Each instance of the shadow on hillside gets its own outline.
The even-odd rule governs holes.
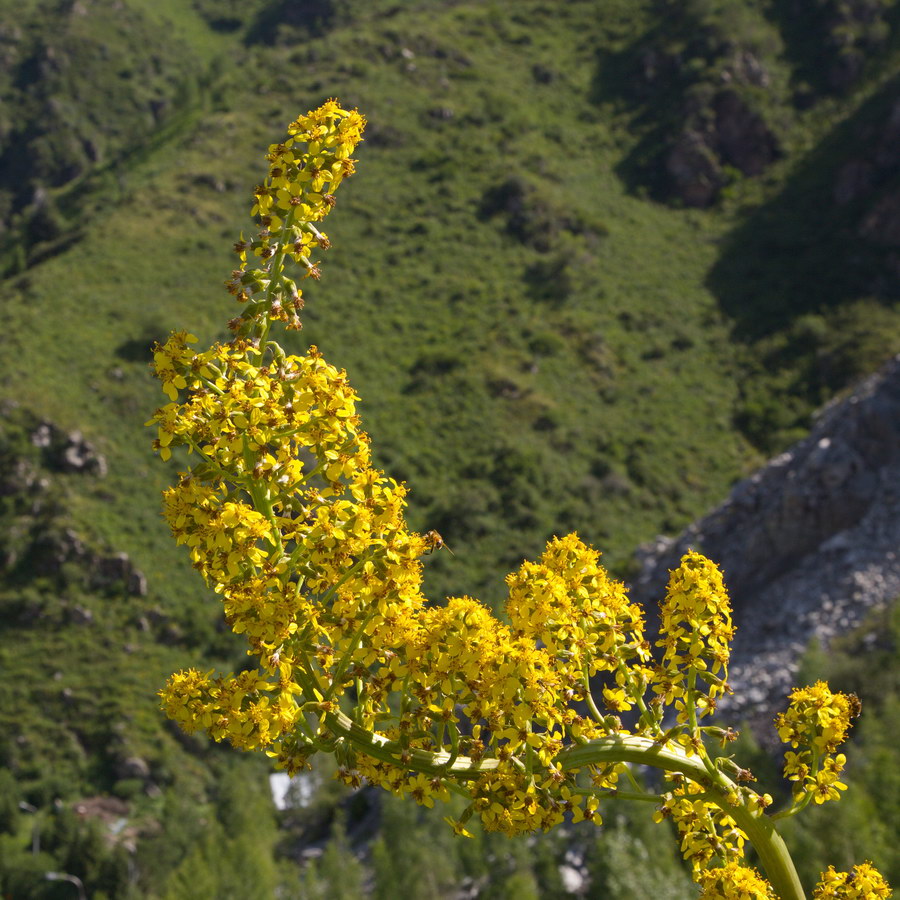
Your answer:
[[[336,14],[335,3],[331,0],[279,0],[277,2],[264,6],[249,26],[245,39],[246,45],[261,44],[273,45],[283,40],[288,40],[291,35],[309,37],[320,37],[330,30],[334,23]]]
[[[824,11],[821,4],[817,7],[813,4],[794,4],[785,2],[771,4],[766,8],[765,15],[777,28],[784,43],[786,54],[792,65],[792,80],[795,85],[804,84],[809,94],[824,95],[832,89],[828,79],[829,64],[834,62],[835,50],[826,45],[827,29]]]
[[[654,48],[662,43],[666,27],[661,25],[643,34],[627,46],[617,51],[598,50],[589,98],[598,106],[612,104],[630,113],[628,129],[642,137],[615,166],[614,171],[630,193],[645,192],[660,202],[666,199],[667,187],[661,157],[671,140],[673,125],[683,107],[687,82],[675,61],[655,52]]]
[[[768,4],[764,14],[778,29],[793,70],[792,81],[796,91],[795,100],[801,107],[813,102],[813,97],[831,94],[847,94],[868,72],[876,69],[892,43],[896,44],[900,13],[897,4],[857,3],[853,4],[827,3],[810,4],[801,0]]]
[[[753,341],[788,327],[802,314],[825,312],[847,301],[866,296],[894,300],[900,295],[900,143],[893,139],[900,135],[900,77],[895,77],[848,120],[836,128],[801,162],[780,194],[757,210],[725,239],[721,255],[707,277],[707,286],[717,297],[724,312],[733,320],[736,340]]]

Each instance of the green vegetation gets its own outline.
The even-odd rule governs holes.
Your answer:
[[[371,119],[358,175],[339,199],[321,283],[313,286],[296,347],[316,343],[349,372],[384,469],[410,484],[412,524],[439,531],[454,552],[430,557],[429,594],[469,593],[495,603],[503,596],[502,576],[556,533],[577,530],[624,576],[637,543],[679,528],[721,499],[735,479],[803,433],[814,410],[900,347],[896,255],[900,168],[889,151],[900,56],[896,12],[873,0],[867,20],[840,20],[841,4],[819,0],[813,29],[781,3],[758,1],[517,3],[308,0],[301,2],[1,1],[0,11],[0,251],[6,314],[2,334],[1,615],[0,760],[15,778],[0,785],[0,889],[15,896],[64,897],[71,886],[41,881],[43,871],[66,869],[87,879],[93,896],[186,897],[185,871],[208,871],[208,896],[227,896],[209,841],[252,842],[263,886],[283,879],[311,897],[350,859],[340,841],[303,873],[280,869],[279,833],[225,801],[227,777],[263,784],[254,763],[177,735],[162,724],[153,695],[168,673],[203,653],[211,666],[241,664],[235,644],[217,628],[217,606],[165,533],[157,498],[169,475],[153,459],[143,424],[162,397],[147,370],[151,346],[177,324],[213,338],[230,300],[220,286],[233,264],[228,252],[263,168],[257,149],[278,137],[284,121],[333,94]],[[484,896],[549,896],[564,847],[539,842],[527,851],[482,839],[451,851]],[[615,897],[655,896],[659,868],[641,888],[624,883],[617,860],[659,856],[655,839],[608,809],[606,833],[584,832],[591,874]],[[724,74],[751,123],[775,142],[760,171],[729,154],[717,129]],[[706,203],[691,205],[666,176],[666,160],[685,129],[700,133],[714,188]],[[64,435],[78,428],[108,463],[108,474],[62,470],[30,437],[44,420]],[[52,803],[104,794],[125,804],[125,837],[114,838],[104,819],[57,813]],[[355,834],[348,815],[347,839],[383,892],[399,878],[377,842]],[[871,765],[896,758],[889,707],[860,726]],[[123,551],[146,578],[146,594],[93,576],[98,562]],[[448,855],[437,825],[418,825],[420,811],[385,804],[383,827],[400,835],[421,826]],[[851,780],[875,807],[886,829],[900,804],[866,780],[865,763]],[[449,876],[436,855],[420,863],[441,893]],[[338,796],[325,792],[319,836],[325,840]],[[48,839],[31,854],[32,827],[38,820]],[[848,65],[846,47],[862,53],[866,66]],[[874,859],[897,882],[897,861]],[[874,833],[858,858],[882,845]],[[22,799],[39,813],[14,810]]]

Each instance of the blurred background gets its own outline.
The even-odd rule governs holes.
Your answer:
[[[771,721],[789,684],[822,677],[861,696],[865,710],[848,753],[850,790],[841,803],[791,822],[786,835],[806,879],[871,858],[895,884],[900,882],[900,787],[898,673],[900,566],[900,347],[900,5],[880,0],[241,0],[0,0],[0,765],[0,893],[19,898],[369,898],[688,898],[694,895],[672,835],[643,809],[607,805],[603,828],[567,826],[527,841],[482,834],[457,840],[435,811],[333,783],[327,759],[288,786],[265,762],[178,732],[159,714],[155,692],[176,668],[239,668],[247,657],[159,516],[159,494],[176,472],[153,457],[146,421],[165,400],[149,370],[153,344],[177,328],[221,340],[237,307],[224,289],[269,144],[280,140],[289,121],[333,95],[370,119],[356,175],[339,193],[320,283],[306,283],[305,327],[286,341],[295,353],[315,344],[351,376],[379,466],[411,487],[411,524],[439,531],[452,551],[427,558],[428,596],[474,595],[499,609],[506,575],[554,535],[576,530],[653,611],[671,561],[688,545],[722,562],[739,625],[732,724],[747,722],[739,752],[772,793],[781,792]]]

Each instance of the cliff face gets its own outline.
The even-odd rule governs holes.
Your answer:
[[[727,707],[754,720],[784,706],[801,654],[814,636],[824,644],[858,624],[869,610],[890,603],[900,595],[900,354],[849,396],[824,408],[808,437],[734,487],[727,501],[673,539],[663,538],[638,550],[640,569],[632,594],[648,606],[657,604],[664,591],[669,571],[689,547],[704,553],[721,565],[732,598],[738,630],[734,645],[730,680],[735,692]]]

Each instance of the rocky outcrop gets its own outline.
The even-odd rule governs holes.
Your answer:
[[[69,473],[85,473],[103,477],[107,474],[108,467],[105,457],[96,451],[93,445],[85,439],[80,431],[63,432],[48,422],[42,422],[31,433],[31,443],[42,450],[44,464],[53,469]]]
[[[703,553],[721,565],[731,595],[738,632],[734,643],[730,681],[736,693],[721,705],[753,719],[783,707],[801,655],[813,637],[825,644],[859,624],[869,611],[900,598],[900,354],[879,373],[862,383],[853,394],[824,408],[808,437],[735,487],[726,501],[675,539],[662,538],[638,551],[640,570],[631,593],[648,606],[656,604],[664,592],[669,571],[690,547]]]
[[[780,154],[778,139],[760,113],[754,110],[740,92],[732,88],[717,91],[710,99],[703,98],[702,90],[687,112],[687,124],[672,143],[665,160],[665,166],[672,192],[687,206],[705,207],[712,203],[727,180],[724,167],[729,166],[750,177],[761,175]]]
[[[147,579],[125,553],[90,546],[69,523],[59,482],[72,476],[105,477],[107,470],[106,458],[78,431],[65,432],[49,422],[36,420],[32,414],[13,403],[4,403],[0,409],[4,419],[0,434],[0,499],[4,500],[0,514],[0,573],[10,580],[47,578],[61,586],[76,580],[85,590],[134,596],[147,596]],[[23,612],[26,619],[34,618],[30,607]],[[83,624],[82,620],[76,610],[73,620]]]
[[[715,116],[712,137],[713,144],[725,164],[733,166],[745,175],[752,176],[760,175],[779,156],[779,144],[774,134],[760,113],[754,110],[746,100],[735,90],[728,89],[719,92],[713,100],[713,109]]]
[[[706,207],[715,202],[721,190],[739,173],[750,178],[760,176],[781,154],[780,142],[765,112],[778,101],[771,93],[784,90],[779,82],[773,83],[769,69],[776,40],[767,42],[746,34],[712,10],[674,4],[666,28],[654,31],[634,53],[633,76],[627,89],[632,99],[648,104],[647,119],[656,121],[655,148],[642,161],[646,176],[661,199],[674,200],[691,207]]]
[[[672,192],[687,206],[698,207],[707,207],[714,201],[725,181],[722,170],[716,155],[702,134],[686,128],[674,141],[665,160],[665,169],[668,176]]]

